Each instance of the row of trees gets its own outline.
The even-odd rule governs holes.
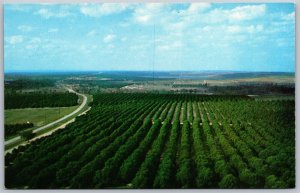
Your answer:
[[[116,152],[114,156],[110,158],[106,161],[103,169],[96,172],[96,174],[94,178],[94,181],[96,185],[96,187],[100,188],[113,185],[113,181],[115,180],[115,176],[111,175],[111,173],[118,173],[119,169],[123,162],[138,146],[145,137],[149,131],[149,130],[153,123],[151,119],[151,118],[160,106],[156,106],[145,111],[144,115],[148,115],[147,116],[143,121],[141,128],[137,130],[137,131],[133,136],[129,137],[125,144],[121,145],[119,149]],[[151,110],[150,114],[149,110]],[[141,120],[143,119],[141,116]]]
[[[5,92],[10,91],[8,92],[13,92],[17,90],[28,89],[39,89],[45,87],[51,87],[55,85],[55,80],[45,79],[40,79],[18,78],[20,79],[12,80],[5,80]]]
[[[159,164],[156,176],[154,180],[153,187],[156,188],[172,188],[176,187],[174,183],[177,180],[173,178],[176,174],[176,157],[178,146],[178,141],[180,133],[180,124],[179,120],[180,116],[181,102],[179,102],[176,107],[173,118],[172,119],[172,126],[169,140],[166,146],[166,148],[163,154],[162,155],[162,159]]]
[[[173,103],[172,106],[165,118],[166,119],[162,119],[163,123],[159,133],[152,145],[149,152],[147,154],[143,163],[136,174],[133,180],[132,181],[132,186],[136,188],[151,188],[153,185],[154,178],[161,158],[161,155],[164,149],[165,145],[165,141],[167,141],[169,133],[170,125],[174,111],[176,106]]]
[[[62,107],[73,106],[78,104],[78,97],[76,94],[72,93],[39,93],[33,92],[31,93],[6,93],[5,96],[5,109],[27,108],[52,107]]]
[[[31,128],[35,125],[32,123],[31,123],[27,122],[29,123],[25,123],[9,124],[5,124],[4,129],[5,127],[5,137],[7,137],[15,135],[19,133],[19,132],[29,128]]]
[[[273,187],[282,188],[294,186],[295,180],[294,176],[295,172],[294,168],[295,162],[294,155],[295,151],[294,150],[295,145],[293,140],[295,131],[293,111],[294,113],[294,105],[293,101],[268,101],[270,102],[253,101],[245,103],[245,101],[238,101],[240,102],[230,104],[222,103],[216,103],[211,106],[217,107],[223,114],[228,115],[226,121],[233,124],[230,125],[226,124],[222,126],[222,132],[218,132],[219,136],[224,132],[224,139],[233,145],[232,150],[237,151],[232,153],[235,157],[233,163],[237,163],[237,159],[246,161],[245,165],[249,168],[244,167],[241,179],[245,181],[245,186],[260,187]],[[269,177],[274,175],[276,178],[276,183],[270,186],[268,182]],[[283,110],[288,117],[289,121],[280,119],[281,116],[285,120],[288,118],[281,113]],[[268,119],[261,116],[263,114],[269,114]],[[285,140],[287,137],[289,141]]]
[[[99,138],[96,138],[97,143],[88,149],[95,151],[86,151],[88,154],[83,155],[83,164],[87,164],[89,162],[88,158],[94,159],[95,155],[97,155],[98,151],[106,145],[111,143],[111,141],[127,130],[128,127],[133,123],[135,116],[139,112],[144,112],[144,106],[140,107],[134,105],[126,108],[124,104],[117,108],[118,107],[111,108],[109,105],[107,109],[102,107],[98,109],[92,109],[90,114],[79,119],[81,121],[76,121],[75,123],[68,125],[66,129],[62,130],[58,134],[59,137],[51,137],[56,135],[51,135],[50,137],[39,140],[41,148],[37,148],[36,146],[31,146],[26,150],[30,153],[24,153],[20,158],[23,160],[32,160],[32,165],[26,168],[27,172],[30,167],[31,169],[31,174],[38,173],[39,169],[35,167],[39,165],[39,168],[46,167],[48,163],[53,163],[58,162],[58,160],[54,161],[55,157],[49,156],[44,156],[49,154],[49,152],[55,155],[60,153],[60,151],[63,152],[69,151],[85,140],[84,139],[94,136],[88,133],[94,133],[95,130],[99,131],[104,128],[107,121],[114,117],[117,121],[120,115],[127,115],[120,121],[125,122],[118,128],[121,129],[116,129],[116,124],[111,129],[111,131],[114,131],[114,137],[108,138],[106,135],[103,140],[99,140]],[[19,164],[14,164],[7,170],[12,170],[12,172],[7,172],[8,176],[13,175],[15,170],[17,172],[23,167]],[[29,184],[31,177],[26,176],[23,181],[20,177],[21,184]],[[8,181],[8,182],[13,183],[18,181],[18,177]],[[33,149],[35,149],[35,153],[32,154]],[[80,166],[81,162],[79,162],[79,169],[81,168]],[[150,105],[146,105],[146,107],[151,107]],[[44,157],[44,160],[39,158]],[[64,153],[65,156],[69,154]],[[109,135],[109,132],[105,133]],[[126,122],[123,121],[125,118]]]
[[[207,101],[204,96],[191,95],[129,94],[99,94],[94,96],[94,101],[91,111],[87,114],[76,118],[75,122],[68,125],[65,129],[57,131],[53,135],[39,139],[10,153],[5,156],[5,181],[6,187],[11,188],[27,187],[32,188],[96,188],[119,187],[148,188],[280,188],[294,186],[295,172],[294,148],[293,143],[283,139],[292,135],[293,124],[289,123],[293,118],[294,109],[291,101],[270,102],[250,100],[242,97],[225,98],[211,95]],[[286,115],[282,122],[276,117]],[[268,119],[261,117],[265,113],[269,114]]]

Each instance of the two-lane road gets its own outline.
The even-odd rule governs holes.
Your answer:
[[[43,130],[53,126],[54,125],[67,119],[74,115],[83,109],[87,102],[87,97],[84,95],[75,91],[70,88],[66,87],[66,88],[68,91],[76,94],[83,97],[83,100],[81,104],[76,110],[69,114],[55,121],[43,126],[33,130],[33,133],[36,133]],[[8,145],[12,144],[22,139],[20,138],[22,137],[18,136],[6,141],[5,142],[5,146]]]

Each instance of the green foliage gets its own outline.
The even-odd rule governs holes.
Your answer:
[[[295,186],[295,119],[294,115],[295,105],[294,101],[256,101],[244,96],[210,96],[179,94],[127,94],[123,93],[109,94],[95,94],[91,110],[87,114],[76,118],[76,121],[70,124],[64,129],[56,131],[51,135],[34,141],[13,151],[5,156],[5,186],[9,188],[18,188],[22,187],[35,188],[108,188],[120,187],[129,188],[290,188]],[[27,133],[24,137],[31,138],[32,133]]]
[[[35,135],[32,131],[24,131],[20,132],[20,135],[23,139],[28,140],[32,139]]]
[[[31,93],[6,93],[5,96],[5,109],[26,108],[30,108],[49,107],[61,107],[72,106],[77,105],[78,96],[76,94],[72,93],[40,93],[35,92]]]
[[[155,188],[170,188],[174,187],[174,185],[172,181],[172,175],[174,175],[174,173],[176,162],[176,149],[178,137],[179,129],[179,123],[178,119],[179,114],[178,113],[176,118],[177,118],[173,123],[169,140],[165,151],[162,157],[163,157],[160,163],[157,174],[156,175],[153,186]]]
[[[286,188],[286,184],[283,182],[277,179],[278,178],[274,175],[271,175],[266,178],[266,183],[265,187],[268,188]]]
[[[16,80],[8,81],[6,79],[5,84],[5,91],[12,89],[12,90],[29,89],[37,89],[45,87],[50,87],[54,86],[54,82],[53,80],[45,79],[29,79],[21,78]]]
[[[189,129],[190,131],[189,124],[186,120],[183,124],[181,135],[181,141],[179,159],[179,167],[176,176],[182,188],[187,188],[191,187],[193,182],[192,167],[192,162],[190,152]]]
[[[231,189],[239,187],[238,186],[238,182],[237,178],[232,175],[233,174],[229,174],[224,177],[222,179],[219,183],[219,187],[222,188],[231,188]]]
[[[5,124],[4,129],[5,127],[5,134],[6,138],[8,136],[16,135],[19,132],[25,129],[27,129],[32,127],[35,125],[32,123],[21,123],[17,124]]]

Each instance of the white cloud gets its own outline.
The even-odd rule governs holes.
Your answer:
[[[262,32],[264,30],[264,26],[261,24],[257,24],[259,25],[252,25],[251,27],[251,31],[249,32]]]
[[[174,50],[182,47],[183,45],[181,41],[174,41],[174,42],[167,44],[165,44],[157,46],[157,49],[161,51],[165,51]]]
[[[67,7],[62,7],[56,12],[55,12],[45,8],[42,8],[35,12],[33,13],[36,15],[38,15],[42,17],[43,18],[48,19],[53,17],[54,18],[64,18],[69,16],[72,15],[70,11],[69,11]]]
[[[179,21],[179,22],[170,23],[165,26],[168,30],[169,31],[173,31],[171,32],[177,31],[181,31],[186,28],[188,23],[187,23],[183,21]]]
[[[136,21],[137,21],[141,23],[146,23],[150,20],[152,16],[150,15],[141,15],[136,17]]]
[[[52,28],[48,29],[48,32],[51,33],[55,33],[59,31],[59,29],[57,28]]]
[[[22,43],[24,39],[24,37],[20,35],[14,35],[16,36],[11,36],[4,39],[8,42],[8,43],[14,45],[15,44]]]
[[[187,13],[190,13],[194,14],[202,11],[207,9],[211,7],[211,4],[209,3],[191,3],[188,9],[187,8]]]
[[[263,5],[255,5],[239,6],[233,9],[228,12],[228,18],[231,20],[235,21],[250,20],[257,18],[264,15],[266,11],[266,5],[262,4]],[[226,14],[226,11],[225,12]]]
[[[227,32],[232,33],[240,33],[241,31],[241,27],[239,26],[228,26],[227,28]]]
[[[39,15],[45,18],[49,18],[53,16],[54,14],[47,9],[39,9],[39,10],[34,13],[34,14]]]
[[[10,10],[20,12],[27,12],[31,10],[31,6],[28,4],[20,4],[14,3],[16,4],[9,4],[9,6],[5,6],[6,11],[7,10]]]
[[[107,43],[112,42],[115,38],[116,36],[113,34],[109,34],[107,35],[103,38],[103,42]]]
[[[259,24],[257,25],[242,26],[236,25],[231,25],[227,26],[226,32],[227,31],[229,33],[235,34],[236,33],[254,33],[263,31],[264,27],[263,25]]]
[[[166,18],[167,14],[164,13],[168,13],[167,5],[166,5],[162,3],[148,3],[139,6],[135,8],[133,15],[134,20],[138,23],[144,24],[148,24],[152,22],[152,21],[157,22],[162,22]]]
[[[32,30],[32,27],[28,25],[20,25],[19,27],[18,25],[18,30],[22,31],[23,32],[28,32]]]
[[[139,23],[150,23],[151,17],[153,17],[156,19],[152,19],[156,25],[159,25],[163,28],[169,33],[177,33],[178,35],[186,33],[186,29],[189,31],[195,29],[195,26],[207,26],[203,31],[211,31],[215,29],[215,24],[227,25],[231,25],[228,29],[224,29],[229,33],[240,33],[241,29],[238,29],[238,25],[233,26],[233,24],[240,24],[242,25],[244,21],[254,20],[265,15],[266,9],[266,5],[262,4],[256,5],[246,5],[240,6],[230,9],[212,8],[211,4],[207,3],[191,3],[187,8],[179,11],[175,11],[174,9],[165,9],[161,10],[157,13],[153,14],[148,13],[145,9],[139,12],[136,11],[137,20],[143,21]],[[259,31],[260,27],[258,29],[250,27],[247,31],[244,27],[242,31],[246,32],[249,31]],[[149,16],[150,18],[145,17]],[[145,16],[144,18],[141,16]]]
[[[121,12],[125,10],[129,7],[129,4],[117,3],[104,3],[102,4],[85,4],[80,7],[80,12],[85,15],[87,16],[94,17],[99,17],[103,16],[117,13]]]
[[[226,21],[233,22],[239,22],[256,19],[265,15],[266,11],[266,7],[265,3],[260,5],[249,5],[239,6],[232,9],[221,9],[217,8],[210,11],[208,14],[204,15],[199,15],[199,19],[201,17],[203,18],[201,19],[207,23],[221,23]]]
[[[282,16],[282,19],[288,21],[293,21],[295,18],[295,12],[292,12],[288,14]]]

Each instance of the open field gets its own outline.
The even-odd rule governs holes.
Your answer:
[[[94,94],[100,92],[148,92],[171,93],[186,93],[209,94],[238,94],[242,95],[255,94],[276,94],[285,94],[294,95],[295,81],[295,74],[283,72],[241,72],[219,71],[188,72],[188,71],[161,72],[133,71],[108,71],[104,72],[67,73],[63,74],[59,73],[50,75],[37,73],[30,76],[26,76],[22,74],[7,74],[8,80],[5,81],[7,91],[17,89],[17,92],[27,92],[31,91],[38,86],[42,86],[43,92],[51,93],[57,91],[62,91],[62,85],[67,84],[72,84],[76,90],[82,93]],[[26,82],[25,86],[20,86],[20,81]],[[43,81],[44,76],[47,81]],[[49,87],[50,83],[54,87]],[[25,76],[27,79],[23,80]]]
[[[34,132],[34,139],[36,139],[42,136],[46,136],[51,134],[54,130],[58,130],[59,128],[63,128],[66,123],[69,122],[67,123],[74,121],[76,116],[80,115],[90,109],[89,104],[93,99],[91,95],[85,95],[78,93],[77,92],[78,97],[78,101],[80,104],[72,111],[61,117],[61,116],[57,119],[54,120],[49,123],[39,127],[34,127],[26,130],[30,130],[33,134]],[[13,149],[18,148],[19,145],[28,143],[28,140],[21,138],[23,137],[17,136],[13,138],[12,137],[14,136],[8,136],[6,137],[7,141],[5,141],[5,148],[6,152],[11,152]],[[67,88],[68,91],[72,93],[76,93],[75,91],[70,88]],[[58,109],[58,113],[60,114],[60,109]]]
[[[11,125],[20,123],[24,123],[29,122],[34,124],[34,127],[31,127],[30,130],[33,130],[37,128],[52,122],[74,111],[79,106],[74,106],[70,107],[50,108],[33,108],[17,109],[13,109],[5,110],[4,112],[5,120],[5,124]],[[11,138],[14,136],[6,136],[5,138],[6,140]]]
[[[265,101],[258,101],[246,96],[209,96],[186,94],[98,94],[94,94],[92,109],[85,115],[78,117],[75,122],[67,125],[65,129],[56,131],[48,137],[44,137],[22,147],[5,156],[5,183],[7,188],[154,188],[291,188],[295,186],[295,104],[293,100]]]
[[[73,106],[71,107],[50,108],[35,108],[15,109],[5,110],[4,115],[5,113],[5,123],[8,124],[25,123],[28,121],[34,123],[35,128],[46,124],[54,121],[55,120],[68,114],[75,110],[78,106]]]

